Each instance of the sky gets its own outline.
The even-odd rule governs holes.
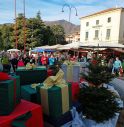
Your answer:
[[[124,7],[124,0],[25,0],[26,13],[26,17],[28,18],[35,17],[37,12],[40,11],[41,13],[41,17],[43,21],[47,21],[64,20],[62,19],[69,21],[69,7],[65,6],[68,5],[71,7],[71,15],[70,22],[74,23],[75,24],[80,25],[80,17],[86,16],[86,15],[90,14],[106,9],[118,6],[119,7]],[[14,21],[15,16],[14,9],[14,0],[0,0],[0,24],[7,23],[13,23]],[[17,14],[19,13],[23,13],[23,0],[16,0],[17,6]],[[76,11],[77,9],[78,16],[76,16]],[[63,8],[64,12],[62,12],[62,8]]]

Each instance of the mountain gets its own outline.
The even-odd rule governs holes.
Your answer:
[[[80,31],[80,26],[78,25],[73,24],[65,20],[59,20],[55,21],[44,21],[44,23],[48,26],[56,25],[60,25],[64,28],[66,36],[67,35],[71,33],[73,33],[79,31]]]

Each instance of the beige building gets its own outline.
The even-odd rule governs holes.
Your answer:
[[[124,44],[124,8],[109,8],[111,9],[104,10],[97,13],[92,14],[81,18],[81,24],[80,37],[80,41],[83,42],[87,43],[98,42],[120,43]]]
[[[77,32],[70,34],[66,36],[66,42],[70,43],[73,42],[79,42],[80,40],[80,32],[78,30]]]

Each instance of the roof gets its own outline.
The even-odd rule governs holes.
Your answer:
[[[121,8],[111,8],[104,10],[103,10],[99,12],[88,15],[80,18],[80,19],[83,18],[84,18],[92,16],[101,14],[113,11],[118,10],[124,10],[124,8],[120,7]]]

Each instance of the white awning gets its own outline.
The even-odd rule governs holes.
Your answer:
[[[11,49],[7,50],[7,52],[19,52],[21,50],[15,49]]]
[[[95,43],[91,42],[93,43],[82,43],[84,44],[80,47],[84,47],[95,48],[124,48],[124,45],[122,44],[116,43],[112,42],[114,43],[104,42],[93,42]]]

